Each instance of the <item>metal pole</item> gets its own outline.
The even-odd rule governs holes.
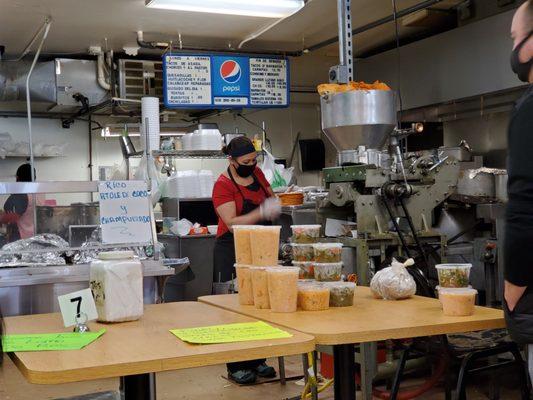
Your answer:
[[[150,145],[149,135],[150,131],[149,124],[149,120],[147,117],[144,122],[145,124],[144,128],[145,136],[145,146],[146,168],[146,180],[148,192],[150,194],[148,202],[151,224],[151,231],[153,250],[153,257],[155,261],[159,260],[159,252],[155,218],[152,204],[151,200],[152,188],[152,179],[150,175],[150,163],[154,163],[150,150]]]
[[[353,80],[353,64],[352,41],[351,7],[351,0],[337,0],[338,29],[339,33],[339,62],[341,66],[345,66],[347,71],[347,82],[343,82],[339,81],[339,83],[346,83]]]

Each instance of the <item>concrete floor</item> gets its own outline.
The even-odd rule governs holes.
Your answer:
[[[198,400],[202,399],[233,400],[268,399],[282,400],[301,394],[302,386],[298,386],[295,381],[290,381],[283,387],[278,382],[246,387],[240,387],[229,382],[221,376],[225,374],[225,366],[213,366],[187,370],[161,373],[157,375],[157,390],[158,400]],[[116,391],[118,387],[118,379],[112,379],[51,386],[28,384],[11,361],[8,357],[0,371],[0,400],[29,400],[62,399],[71,397],[83,396],[75,400],[111,400],[113,396],[103,396],[99,398],[94,396],[84,396],[85,394],[112,391]],[[473,400],[488,399],[481,393],[487,386],[487,381],[481,381],[469,388],[468,399]],[[301,374],[301,365],[299,357],[291,357],[286,359],[287,376],[293,376]],[[442,388],[437,387],[417,399],[424,400],[436,400],[444,399]],[[510,400],[519,399],[518,391],[511,388],[502,390],[501,400]],[[333,400],[333,390],[329,389],[320,395],[320,399],[327,400]],[[411,380],[406,382],[406,387],[417,383]],[[269,365],[277,365],[276,360],[271,360]]]

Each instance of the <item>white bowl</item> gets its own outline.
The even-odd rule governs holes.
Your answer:
[[[208,225],[207,228],[208,228],[208,232],[213,235],[217,235],[218,225]]]

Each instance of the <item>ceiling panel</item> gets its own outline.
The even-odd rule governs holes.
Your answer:
[[[44,53],[84,53],[90,45],[103,45],[106,37],[109,48],[119,51],[125,45],[135,45],[136,31],[141,30],[145,31],[145,40],[172,40],[177,43],[178,34],[181,33],[184,46],[193,47],[197,46],[223,49],[229,46],[236,47],[241,40],[262,27],[274,21],[255,17],[220,15],[151,9],[144,6],[144,0],[0,0],[0,44],[5,45],[8,54],[13,55],[19,54],[47,15],[52,16],[54,22],[44,49]],[[297,50],[335,36],[337,32],[336,0],[312,0],[298,13],[290,17],[259,38],[246,44],[243,50],[277,50],[288,51]],[[354,28],[391,14],[391,0],[352,0],[352,11]],[[361,48],[368,48],[378,43],[389,41],[393,33],[389,26],[364,34],[364,43],[357,44],[360,38],[356,38],[356,45]],[[417,3],[421,0],[398,0],[399,10]]]

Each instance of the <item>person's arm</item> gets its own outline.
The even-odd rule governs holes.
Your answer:
[[[252,225],[257,223],[262,219],[261,212],[259,207],[247,214],[237,216],[236,209],[236,205],[234,201],[232,201],[223,204],[216,208],[217,213],[222,220],[232,232],[232,225]]]
[[[506,280],[505,279],[504,286],[504,294],[505,300],[510,311],[512,312],[523,295],[528,286],[517,286]]]
[[[5,212],[0,213],[0,224],[12,224],[17,223],[20,218],[26,211],[28,207],[28,195],[12,195],[5,201],[4,208]]]

